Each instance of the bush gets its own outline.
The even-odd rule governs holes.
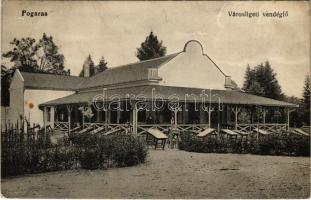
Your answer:
[[[114,135],[108,136],[92,135],[84,134],[82,135],[77,135],[72,137],[72,142],[80,148],[82,149],[81,155],[79,156],[79,160],[82,168],[89,169],[97,169],[104,166],[107,161],[109,164],[109,160],[116,166],[122,167],[126,166],[130,166],[145,162],[147,154],[147,147],[145,143],[138,137],[130,135]]]
[[[112,153],[111,151],[112,158],[116,165],[122,167],[126,166],[130,166],[138,164],[145,162],[145,161],[147,154],[147,147],[144,141],[141,139],[137,137],[129,135],[117,135],[112,138],[111,137],[112,143]]]
[[[94,146],[92,147],[83,149],[79,157],[79,160],[82,168],[85,169],[89,169],[93,170],[94,169],[98,169],[100,168],[103,161],[100,149],[98,147]]]
[[[181,141],[179,144],[179,149],[192,152],[197,152],[208,153],[212,152],[219,153],[248,153],[266,155],[283,155],[306,156],[310,156],[310,137],[290,134],[272,134],[264,136],[259,136],[258,138],[254,135],[249,136],[248,140],[244,141],[243,142],[241,138],[237,138],[236,140],[224,137],[217,136],[217,138],[213,137],[199,138],[190,133],[181,133]]]

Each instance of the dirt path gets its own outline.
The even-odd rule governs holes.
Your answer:
[[[26,198],[307,198],[309,195],[310,185],[309,181],[310,177],[310,158],[292,157],[264,156],[229,154],[209,154],[191,153],[182,151],[174,150],[157,151],[151,150],[147,163],[139,166],[115,169],[90,171],[86,170],[77,170],[47,173],[27,176],[2,180],[2,193],[5,197]]]

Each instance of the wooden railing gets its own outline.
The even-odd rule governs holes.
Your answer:
[[[279,132],[286,131],[288,127],[287,126],[289,125],[285,124],[269,124],[256,123],[252,124],[237,124],[237,130],[243,131],[246,132],[250,132],[256,128],[261,129],[272,132]]]
[[[56,130],[67,131],[69,128],[69,123],[67,122],[54,122],[54,129]]]
[[[266,124],[256,123],[254,124],[237,124],[237,130],[243,131],[246,132],[250,132],[255,129],[257,128],[265,130],[271,132],[279,132],[286,131],[287,129],[287,124]],[[101,127],[105,127],[106,131],[111,131],[119,129],[128,130],[129,130],[130,127],[132,131],[133,130],[133,126],[129,124],[115,124],[95,123],[84,123],[83,128],[86,128],[91,127],[94,129]],[[174,125],[168,124],[138,124],[137,127],[137,134],[140,135],[146,133],[149,128],[156,128],[163,132],[163,133],[168,134],[168,133],[170,129],[175,127]],[[204,130],[204,129],[208,128],[208,124],[177,124],[177,129],[182,132],[190,132],[197,133]],[[69,122],[55,122],[54,127],[55,129],[64,131],[68,131],[69,126]],[[234,128],[233,126],[232,126],[228,126],[224,127],[221,128],[235,129]],[[71,127],[72,130],[75,127]]]
[[[138,124],[137,129],[137,134],[140,135],[146,133],[149,128],[156,128],[163,132],[163,133],[168,134],[168,133],[170,129],[175,127],[174,125],[168,124]],[[208,126],[208,124],[177,124],[177,127],[176,127],[179,131],[184,132],[186,131],[189,132],[197,133],[207,128]]]

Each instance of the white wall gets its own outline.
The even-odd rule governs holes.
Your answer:
[[[16,70],[12,79],[12,80],[9,91],[10,93],[10,107],[9,112],[7,116],[7,123],[12,123],[14,124],[21,118],[19,117],[24,115],[24,106],[23,102],[24,92],[24,80],[22,76],[19,71],[20,70]]]
[[[201,44],[195,41],[191,41],[186,44],[184,51],[178,55],[173,59],[164,65],[160,67],[158,73],[162,80],[159,84],[161,85],[172,86],[188,87],[201,88],[210,89],[208,88],[217,89],[224,89],[225,80],[225,76],[221,72],[211,61],[209,58],[203,55],[203,50]]]
[[[28,119],[30,115],[30,122],[31,124],[35,123],[40,125],[41,127],[43,124],[43,111],[40,110],[38,106],[40,104],[48,101],[67,96],[74,93],[73,91],[65,91],[45,90],[32,90],[26,89],[24,93],[24,112],[27,119]],[[31,102],[34,106],[31,110],[29,107],[29,106]]]

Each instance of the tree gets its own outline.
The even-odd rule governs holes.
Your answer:
[[[20,68],[24,71],[36,71],[37,64],[37,60],[35,58],[36,51],[38,50],[36,45],[35,44],[35,39],[27,37],[28,38],[23,38],[19,40],[15,38],[14,39],[10,44],[13,45],[13,49],[9,51],[2,54],[3,57],[11,60],[9,61],[14,63],[13,67],[16,68]]]
[[[143,43],[141,43],[141,48],[137,48],[136,56],[140,61],[145,60],[147,60],[163,56],[166,54],[166,47],[164,46],[162,46],[162,41],[159,42],[156,35],[153,34],[153,32],[150,32],[149,37],[148,35]]]
[[[10,44],[13,45],[13,49],[6,52],[2,54],[3,57],[10,59],[10,61],[14,63],[13,68],[17,68],[21,71],[28,72],[40,72],[58,74],[68,74],[64,69],[64,56],[58,53],[58,47],[54,44],[52,36],[49,37],[44,33],[42,38],[36,43],[35,39],[30,37],[19,39],[21,40],[15,38]]]
[[[63,55],[58,53],[58,47],[54,44],[52,36],[48,37],[44,32],[42,39],[40,39],[36,47],[38,50],[36,53],[39,62],[37,68],[38,66],[38,71],[43,71],[56,74],[62,74],[64,69],[64,57]]]
[[[243,89],[245,92],[278,100],[282,100],[284,98],[284,94],[282,93],[281,88],[276,78],[276,74],[271,67],[269,61],[266,61],[265,64],[261,64],[257,66],[252,69],[248,66],[246,70],[244,83],[243,85]]]
[[[107,70],[108,69],[107,65],[107,61],[106,63],[105,59],[103,55],[99,62],[99,64],[95,67],[97,68],[97,72],[101,72]]]
[[[304,82],[303,95],[302,105],[303,109],[303,121],[306,125],[310,125],[310,83],[311,85],[310,77],[311,76],[307,75]]]
[[[56,74],[69,75],[71,71],[64,71],[64,56],[58,53],[58,47],[55,45],[51,36],[49,37],[44,33],[42,38],[36,44],[36,39],[28,37],[19,39],[14,38],[10,44],[13,46],[12,49],[2,54],[3,58],[9,59],[9,61],[13,63],[12,67],[8,69],[3,65],[1,65],[1,105],[5,106],[9,106],[9,88],[12,77],[16,69],[18,69],[23,72],[44,73],[51,73]]]

